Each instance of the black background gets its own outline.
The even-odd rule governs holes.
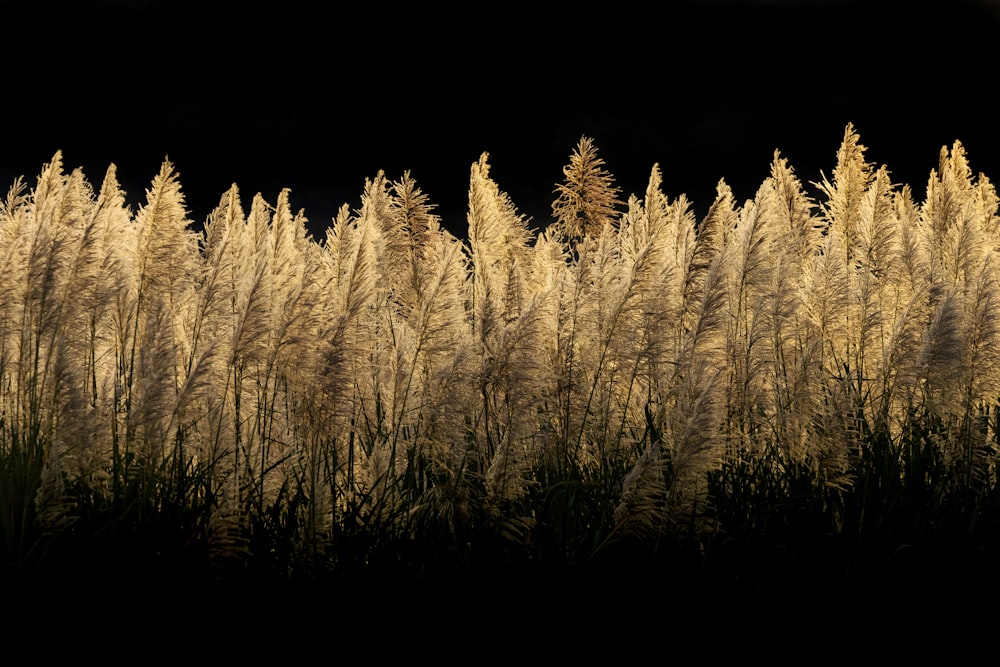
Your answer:
[[[911,184],[919,201],[942,146],[961,140],[974,170],[1000,180],[1000,135],[997,131],[999,10],[991,0],[927,3],[850,0],[679,0],[674,2],[402,4],[302,2],[298,0],[199,3],[143,0],[17,3],[1,0],[4,141],[0,149],[0,189],[22,174],[31,185],[43,165],[62,149],[66,170],[80,167],[97,187],[111,162],[135,207],[166,157],[176,166],[193,222],[202,222],[233,182],[239,186],[246,206],[257,191],[273,204],[280,188],[289,187],[293,209],[304,209],[315,237],[321,236],[342,204],[358,208],[365,180],[382,170],[393,180],[408,170],[452,231],[463,236],[470,165],[489,152],[492,176],[536,227],[547,224],[554,188],[580,136],[590,136],[624,194],[643,194],[653,164],[660,164],[667,196],[687,195],[700,218],[724,177],[740,201],[751,197],[767,175],[777,148],[806,185],[832,173],[845,125],[853,122],[871,162],[888,166],[896,182]]]

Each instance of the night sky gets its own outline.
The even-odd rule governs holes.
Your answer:
[[[193,3],[146,0],[58,3],[1,1],[5,137],[0,153],[0,189],[22,174],[30,184],[57,149],[63,151],[66,170],[80,167],[97,187],[111,162],[134,207],[167,157],[176,166],[193,221],[202,222],[233,182],[240,187],[246,207],[257,191],[273,204],[280,188],[290,188],[293,209],[304,209],[314,235],[321,236],[342,204],[358,208],[365,180],[382,170],[394,181],[408,170],[452,231],[463,236],[470,167],[484,151],[490,153],[491,176],[535,226],[547,224],[555,186],[581,135],[590,136],[624,194],[643,194],[653,163],[660,164],[667,196],[687,195],[699,217],[708,209],[720,177],[730,183],[739,201],[750,198],[767,175],[777,148],[806,185],[831,174],[845,125],[852,121],[872,163],[887,165],[897,182],[910,184],[920,200],[941,147],[961,140],[974,170],[1000,181],[1000,133],[998,129],[1000,13],[994,1],[888,2],[857,0],[684,0],[665,2],[439,4],[329,3],[292,0]]]

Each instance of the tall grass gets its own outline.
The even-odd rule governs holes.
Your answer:
[[[366,183],[358,209],[342,208],[321,240],[311,238],[286,189],[273,205],[257,194],[246,204],[234,184],[200,227],[189,220],[176,171],[166,161],[137,212],[127,209],[112,166],[96,192],[79,170],[64,173],[61,153],[43,168],[32,190],[15,181],[0,211],[0,493],[3,564],[16,570],[55,562],[99,570],[116,549],[136,562],[187,566],[223,580],[391,572],[415,578],[592,567],[627,554],[739,569],[740,558],[752,554],[836,554],[839,576],[850,576],[870,561],[950,537],[993,548],[997,501],[997,397],[1000,392],[997,195],[985,175],[973,176],[961,143],[943,149],[922,201],[870,163],[853,127],[847,126],[833,172],[810,192],[779,153],[755,196],[740,204],[725,181],[702,221],[683,195],[670,200],[655,164],[643,195],[623,199],[587,137],[572,152],[548,227],[536,233],[491,176],[487,154],[471,166],[467,238],[453,237],[409,174],[394,182],[381,172]]]

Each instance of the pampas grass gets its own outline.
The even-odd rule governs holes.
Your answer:
[[[999,202],[989,179],[974,176],[961,143],[943,150],[922,201],[865,158],[865,148],[848,125],[832,173],[809,190],[777,151],[768,178],[742,205],[724,180],[705,218],[698,220],[684,194],[672,198],[656,164],[642,193],[618,199],[619,188],[587,137],[573,149],[548,222],[535,231],[491,174],[487,153],[470,166],[467,236],[454,237],[409,172],[396,181],[381,172],[367,181],[357,209],[344,204],[320,240],[312,239],[288,189],[273,203],[231,187],[195,232],[173,164],[166,160],[137,212],[127,209],[112,165],[96,192],[79,169],[65,174],[61,153],[44,166],[33,189],[16,180],[0,208],[0,550],[6,566],[19,569],[75,560],[91,571],[124,543],[142,564],[169,557],[230,583],[256,578],[345,577],[386,571],[418,580],[604,568],[632,556],[746,577],[740,558],[838,557],[836,577],[854,576],[894,550],[935,541],[930,525],[977,545],[993,545],[997,502],[998,290]]]

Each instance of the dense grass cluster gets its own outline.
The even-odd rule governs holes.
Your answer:
[[[739,204],[724,181],[707,215],[698,221],[684,196],[669,200],[654,165],[645,194],[624,200],[586,137],[573,151],[547,227],[535,231],[491,178],[486,154],[471,168],[467,238],[448,233],[410,175],[393,182],[380,173],[367,183],[358,210],[343,207],[323,239],[314,241],[284,191],[273,205],[255,195],[247,210],[235,185],[201,226],[191,223],[173,165],[165,162],[137,212],[127,208],[112,165],[96,190],[79,170],[66,173],[58,153],[30,190],[18,180],[0,207],[0,553],[6,572],[158,573],[226,585],[248,581],[393,577],[405,580],[520,578],[559,572],[611,571],[624,564],[750,585],[820,564],[836,582],[948,555],[967,563],[992,557],[998,532],[998,400],[1000,393],[1000,220],[995,186],[983,175],[974,178],[961,143],[943,150],[922,201],[865,160],[856,132],[848,125],[830,178],[814,184],[812,197],[779,153],[754,198]]]

